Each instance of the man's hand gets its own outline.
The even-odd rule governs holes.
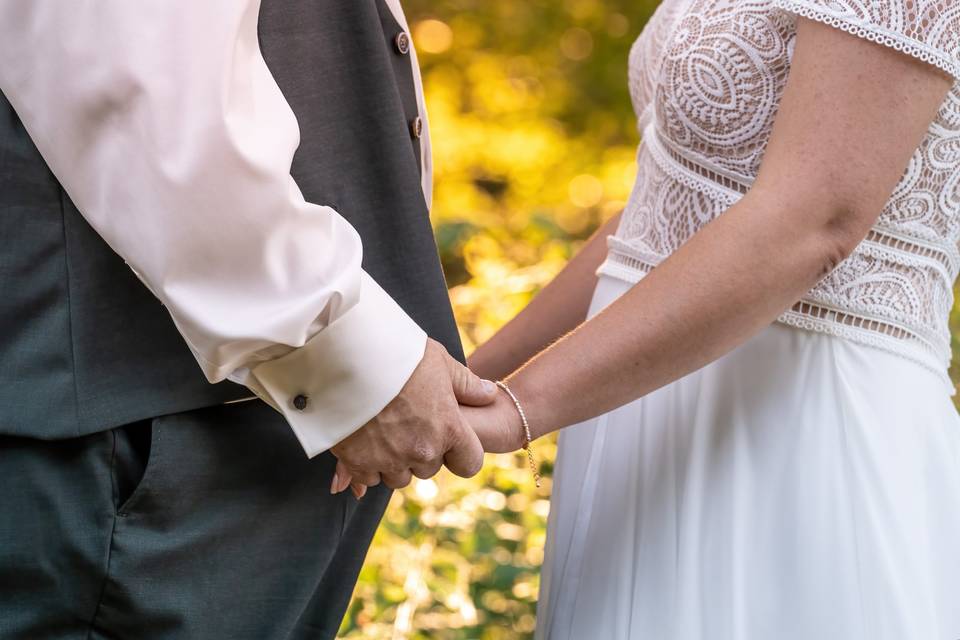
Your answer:
[[[409,484],[413,475],[422,478],[433,477],[444,464],[454,473],[463,477],[476,475],[482,465],[483,449],[474,431],[461,416],[460,405],[483,406],[495,401],[498,393],[494,384],[479,378],[451,357],[442,345],[428,338],[424,357],[398,396],[377,416],[350,436],[330,449],[339,461],[330,490],[335,494],[353,484],[355,494],[363,495],[362,485],[373,486],[382,481],[391,488],[400,488]]]
[[[522,448],[524,441],[524,432],[521,419],[516,407],[506,393],[500,392],[494,402],[482,407],[461,407],[461,414],[477,435],[485,452],[492,453],[509,453]]]

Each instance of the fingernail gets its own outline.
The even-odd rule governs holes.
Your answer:
[[[330,491],[331,494],[337,494],[337,488],[339,485],[340,480],[339,479],[339,471],[340,470],[336,469],[331,482]]]
[[[496,385],[492,381],[484,379],[482,380],[482,384],[485,394],[492,395],[496,390]]]

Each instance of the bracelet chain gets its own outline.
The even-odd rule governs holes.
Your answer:
[[[502,381],[496,381],[496,385],[508,394],[515,406],[521,418],[524,434],[524,439],[523,448],[526,452],[530,467],[533,474],[536,487],[540,489],[541,483],[541,477],[531,448],[532,438],[528,420],[524,410],[521,404],[516,396],[508,386]]]

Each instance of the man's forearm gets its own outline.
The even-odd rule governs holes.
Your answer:
[[[167,309],[209,382],[227,379],[243,384],[286,416],[309,455],[321,452],[359,428],[397,395],[423,356],[426,334],[361,267],[362,251],[360,235],[335,209],[306,200],[289,172],[301,138],[297,120],[261,55],[258,36],[258,2],[203,2],[175,1],[71,3],[38,0],[0,3],[0,88],[13,106],[40,153],[82,215]]]

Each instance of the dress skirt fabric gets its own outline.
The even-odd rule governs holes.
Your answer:
[[[637,401],[560,433],[538,615],[537,638],[555,640],[960,640],[960,419],[940,376],[891,352],[775,323],[725,357]],[[591,310],[592,315],[630,288],[630,283],[601,275]]]

